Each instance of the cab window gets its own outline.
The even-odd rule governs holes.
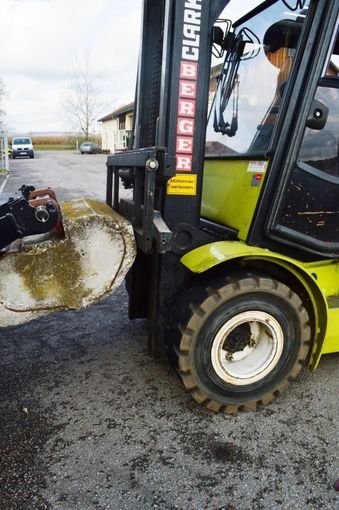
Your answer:
[[[289,77],[306,13],[308,8],[290,11],[285,2],[279,1],[259,12],[255,11],[253,16],[234,24],[235,43],[227,54],[223,66],[217,64],[212,67],[212,94],[216,83],[218,84],[208,122],[206,149],[206,156],[229,156],[245,154],[265,154],[268,148],[276,121],[287,81]]]
[[[327,117],[326,122],[323,128],[318,130],[307,127],[304,136],[299,155],[299,160],[319,171],[324,172],[329,175],[339,177],[339,134],[338,130],[339,108],[339,38],[337,32],[337,36],[324,72],[324,76],[320,80],[315,96],[315,100],[319,101],[325,107]]]

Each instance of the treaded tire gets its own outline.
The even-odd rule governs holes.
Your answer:
[[[218,277],[210,281],[208,287],[199,285],[191,288],[185,295],[191,302],[185,306],[180,302],[182,316],[186,314],[186,320],[180,324],[181,340],[169,347],[177,360],[177,368],[186,388],[197,402],[214,411],[224,411],[230,413],[235,413],[241,410],[256,409],[257,405],[268,403],[278,396],[298,374],[308,354],[311,337],[311,331],[308,314],[299,297],[284,284],[269,277],[253,274],[242,274],[237,277],[225,279]],[[223,372],[224,354],[222,343],[224,339],[220,333],[228,325],[231,332],[226,338],[228,343],[235,335],[242,348],[235,347],[235,355],[245,358],[239,365],[245,369],[229,376],[228,372]],[[251,371],[252,364],[247,362],[244,352],[252,352],[263,345],[254,358],[258,366],[257,372]],[[261,329],[255,343],[246,345],[245,328],[251,333],[254,324],[254,330]],[[261,363],[259,354],[263,352],[267,359],[266,365]],[[244,321],[244,325],[230,328],[238,319]],[[216,342],[219,337],[219,344],[217,349]],[[246,324],[246,317],[251,317]],[[250,373],[247,379],[246,370]],[[244,379],[238,379],[239,374]],[[220,359],[219,364],[214,361]],[[256,321],[257,316],[262,318]]]

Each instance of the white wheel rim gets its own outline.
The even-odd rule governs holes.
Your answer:
[[[259,311],[245,311],[233,317],[224,324],[218,331],[213,341],[211,351],[211,359],[213,367],[217,375],[224,381],[231,384],[240,386],[254,383],[264,378],[277,364],[282,354],[284,343],[284,337],[282,329],[278,321],[271,315],[265,312]],[[249,338],[243,339],[243,345],[234,345],[231,349],[230,342],[230,334],[236,330],[240,325],[248,325],[250,332]]]

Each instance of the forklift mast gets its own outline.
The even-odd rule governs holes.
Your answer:
[[[156,190],[154,200],[155,210],[161,209],[162,217],[171,230],[185,219],[185,223],[195,228],[199,223],[205,138],[213,29],[213,24],[230,0],[212,0],[208,1],[194,0],[177,1],[171,0],[144,0],[142,37],[134,114],[133,152],[109,157],[106,165],[110,168],[140,168],[140,163],[156,158],[156,162],[148,170],[150,174],[157,172],[155,182],[160,185]],[[153,251],[153,239],[144,231],[143,250],[147,252]],[[166,251],[166,236],[162,241],[163,246],[159,251]],[[166,181],[178,174],[177,179],[172,179],[166,190]],[[138,207],[137,196],[133,204]],[[143,225],[143,230],[148,230],[148,225]],[[120,176],[125,177],[126,173],[120,172]],[[112,189],[108,186],[108,195]]]
[[[134,115],[134,131],[131,150],[125,153],[109,156],[107,162],[107,203],[131,222],[134,228],[139,253],[127,279],[130,318],[148,317],[150,329],[149,338],[149,354],[156,354],[162,334],[159,317],[162,297],[169,292],[162,292],[161,286],[172,285],[174,273],[177,287],[182,282],[184,269],[179,264],[179,257],[189,250],[214,238],[199,230],[202,182],[212,43],[215,36],[213,26],[229,0],[181,0],[143,0],[143,23]],[[133,198],[119,198],[119,183],[122,179],[126,187],[133,187]]]

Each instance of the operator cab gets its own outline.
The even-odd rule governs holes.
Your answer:
[[[232,228],[237,234],[237,238],[250,243],[281,250],[303,258],[307,254],[335,257],[339,256],[338,212],[339,188],[338,124],[339,112],[339,68],[338,17],[333,14],[333,31],[321,31],[321,20],[310,2],[274,1],[268,0],[234,24],[233,31],[225,36],[226,54],[222,65],[214,59],[211,70],[210,105],[206,139],[205,164],[201,214],[204,219]]]

